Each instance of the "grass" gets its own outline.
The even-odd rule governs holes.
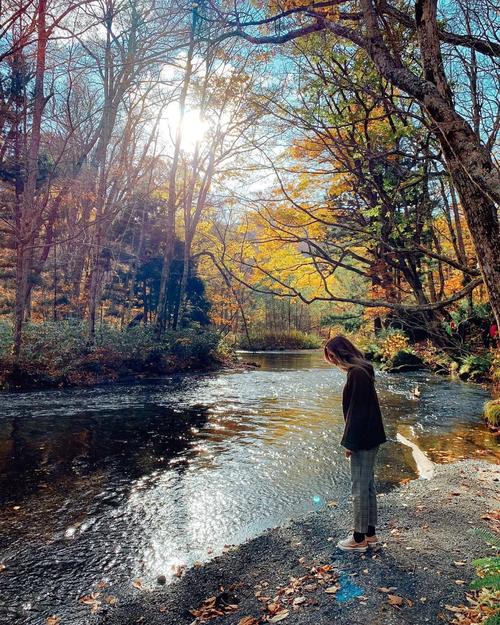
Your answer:
[[[321,337],[296,330],[292,330],[289,332],[276,332],[268,331],[254,332],[250,333],[249,339],[245,336],[241,336],[237,338],[236,343],[237,347],[242,349],[259,350],[283,350],[312,349],[319,348],[322,343]]]

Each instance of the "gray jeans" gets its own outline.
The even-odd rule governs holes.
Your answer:
[[[374,478],[374,469],[378,450],[378,446],[368,450],[363,450],[353,451],[351,457],[351,470],[352,492],[354,507],[354,531],[361,533],[366,533],[368,529],[368,525],[376,526],[377,522],[377,507],[376,492]]]

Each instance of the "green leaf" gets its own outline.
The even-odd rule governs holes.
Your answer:
[[[471,589],[478,590],[484,588],[488,588],[494,590],[500,590],[500,575],[486,575],[485,577],[477,578],[470,584]]]

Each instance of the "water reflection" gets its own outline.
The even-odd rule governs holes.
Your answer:
[[[348,466],[338,445],[343,425],[340,399],[344,376],[324,363],[317,352],[245,355],[245,359],[259,361],[261,369],[170,379],[148,384],[6,395],[0,396],[0,484],[2,503],[0,518],[0,558],[7,566],[0,580],[10,600],[9,622],[40,622],[40,614],[64,614],[64,623],[81,622],[77,597],[92,590],[102,578],[113,584],[135,578],[152,583],[158,574],[172,575],[179,565],[205,559],[225,548],[334,499],[342,505],[348,502]],[[480,423],[481,408],[487,394],[479,387],[450,381],[423,373],[400,376],[379,374],[378,384],[390,441],[381,451],[379,473],[382,489],[416,474],[410,450],[394,442],[398,431],[415,442],[437,462],[459,457],[483,457],[495,461],[495,440]],[[420,401],[411,400],[410,392],[417,380],[422,392]],[[21,605],[31,604],[28,612]]]

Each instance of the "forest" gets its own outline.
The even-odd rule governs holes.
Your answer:
[[[490,0],[0,0],[0,624],[13,625],[378,625],[500,625],[499,437],[500,433],[500,90],[500,12]]]
[[[500,295],[498,137],[499,128],[497,11],[490,1],[458,2],[442,10],[433,0],[418,0],[415,20],[406,4],[290,1],[248,2],[235,9],[225,3],[113,0],[7,0],[2,3],[0,30],[0,293],[2,378],[5,383],[81,383],[95,371],[175,368],[193,350],[190,366],[216,352],[223,360],[235,346],[250,348],[317,347],[332,331],[355,332],[373,358],[395,344],[438,370],[461,370],[464,377],[497,380]]]

